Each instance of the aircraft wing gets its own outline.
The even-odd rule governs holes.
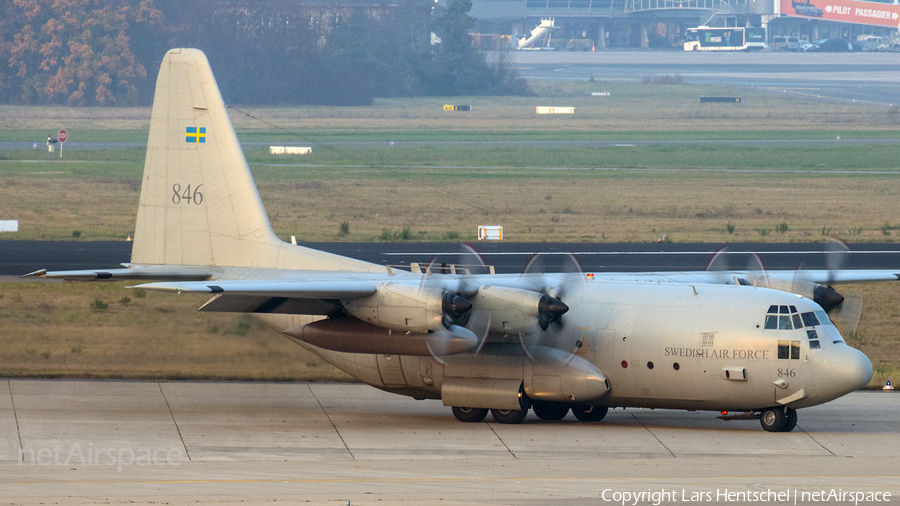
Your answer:
[[[779,270],[762,272],[738,271],[699,271],[643,272],[628,273],[624,272],[606,273],[600,272],[592,273],[594,278],[599,281],[603,280],[633,282],[672,282],[692,284],[731,284],[744,281],[752,285],[754,280],[765,278],[771,281],[775,280],[788,283],[799,281],[828,285],[876,282],[896,281],[900,280],[900,270],[839,270],[835,271],[823,270]],[[763,287],[766,283],[759,282]]]
[[[900,280],[900,271],[876,270],[837,270],[833,271],[825,270],[802,270],[798,271],[774,271],[768,273],[769,277],[776,277],[783,280],[791,280],[795,279],[822,284],[844,284],[870,282],[895,281]]]

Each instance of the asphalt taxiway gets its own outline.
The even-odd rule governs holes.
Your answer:
[[[675,491],[678,497],[664,497],[660,504],[684,504],[683,495],[737,493],[790,493],[788,500],[768,500],[772,504],[808,504],[854,504],[846,501],[813,501],[803,492],[888,493],[900,501],[900,397],[893,393],[858,392],[821,406],[801,410],[798,428],[791,433],[765,434],[756,421],[719,421],[714,413],[631,409],[613,411],[600,423],[579,423],[571,416],[560,422],[542,422],[532,415],[521,425],[459,423],[439,401],[417,401],[354,384],[305,384],[22,380],[0,380],[0,501],[9,504],[217,504],[221,503],[384,504],[618,504],[611,494]],[[700,501],[746,505],[757,501]],[[638,504],[655,504],[649,496]]]
[[[544,271],[566,270],[571,267],[570,253],[586,272],[636,272],[704,270],[713,255],[722,248],[730,268],[739,270],[762,264],[767,269],[793,270],[801,266],[808,269],[826,269],[826,245],[822,243],[736,243],[727,245],[703,243],[643,243],[621,244],[591,243],[524,243],[480,241],[475,247],[487,265],[494,266],[497,273],[520,273],[534,255],[541,254]],[[0,276],[18,276],[41,269],[53,270],[110,269],[130,261],[132,243],[124,241],[26,241],[0,240]],[[408,266],[412,263],[437,268],[443,264],[468,264],[476,261],[473,256],[463,254],[464,248],[458,243],[430,243],[408,242],[386,243],[346,242],[301,243],[308,247],[383,265]],[[900,244],[849,244],[850,250],[840,257],[840,269],[900,269]]]

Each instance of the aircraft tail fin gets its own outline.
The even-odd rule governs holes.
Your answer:
[[[200,49],[171,49],[163,59],[156,86],[131,262],[139,264],[252,267],[298,269],[370,271],[379,266],[344,257],[284,243],[273,232],[206,57]]]

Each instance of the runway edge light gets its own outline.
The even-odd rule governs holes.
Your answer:
[[[884,391],[893,391],[894,389],[894,388],[891,383],[890,380],[888,380],[883,388]]]

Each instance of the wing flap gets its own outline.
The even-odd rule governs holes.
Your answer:
[[[308,299],[277,297],[271,297],[263,295],[250,296],[246,295],[235,295],[217,294],[199,308],[199,311],[214,312],[234,312],[276,314],[295,314],[328,316],[339,312],[342,308],[338,301],[318,299]]]
[[[303,281],[281,280],[224,280],[203,282],[199,281],[150,283],[139,285],[132,288],[140,288],[152,291],[172,293],[194,293],[225,294],[231,296],[250,296],[277,297],[303,299],[349,299],[363,297],[374,294],[377,290],[377,283],[362,281]]]

